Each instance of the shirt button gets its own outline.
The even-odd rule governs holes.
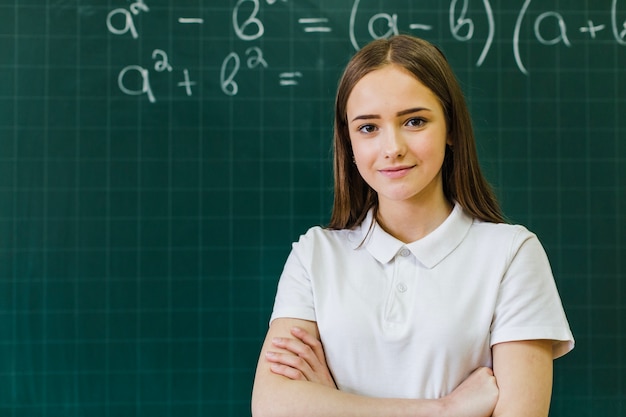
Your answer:
[[[400,251],[400,255],[403,257],[406,257],[410,255],[410,250],[406,248],[404,248]]]
[[[406,292],[408,288],[407,288],[406,284],[402,283],[399,283],[397,286],[397,290],[401,293],[402,293]]]

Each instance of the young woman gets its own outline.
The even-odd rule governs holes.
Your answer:
[[[252,400],[253,416],[360,416],[548,416],[552,384],[552,360],[572,350],[574,343],[546,256],[536,236],[522,226],[506,224],[496,199],[480,171],[469,113],[459,86],[442,52],[426,41],[405,35],[371,43],[353,57],[343,75],[337,91],[334,142],[335,198],[330,224],[325,228],[313,227],[294,244],[281,276],[269,328],[258,365]]]

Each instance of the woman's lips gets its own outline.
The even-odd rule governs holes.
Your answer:
[[[399,166],[397,167],[391,167],[379,170],[380,173],[386,177],[392,179],[401,178],[407,175],[415,166]]]

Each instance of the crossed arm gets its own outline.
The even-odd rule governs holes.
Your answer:
[[[544,417],[548,415],[552,383],[552,350],[550,341],[530,341],[503,343],[493,346],[493,372],[487,368],[479,368],[448,396],[436,400],[373,398],[346,393],[337,389],[326,363],[316,323],[294,319],[277,319],[271,325],[262,349],[257,368],[252,399],[252,412],[254,417],[331,417],[406,416],[505,417],[512,416]]]
[[[252,398],[252,413],[254,417],[329,417],[434,416],[443,416],[442,404],[437,400],[379,399],[359,396],[340,391],[336,388],[325,362],[316,323],[289,319],[276,319],[271,325],[263,347],[256,374]],[[498,395],[494,382],[492,391],[494,396]],[[266,354],[273,351],[273,355]],[[293,331],[295,326],[298,330]]]

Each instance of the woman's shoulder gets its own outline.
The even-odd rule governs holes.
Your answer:
[[[334,259],[347,259],[352,253],[354,248],[358,247],[358,242],[355,244],[351,235],[350,230],[341,230],[329,229],[322,226],[314,226],[309,228],[306,232],[299,236],[298,240],[292,243],[292,255],[300,260],[301,263],[308,264],[315,260],[324,259],[328,261]]]
[[[349,242],[354,231],[346,229],[331,229],[320,225],[316,225],[309,228],[306,232],[301,235],[296,243],[301,244],[320,244],[334,242]]]
[[[301,235],[297,241],[293,243],[293,249],[300,251],[312,252],[329,251],[337,254],[351,252],[359,247],[363,244],[364,236],[364,231],[360,225],[352,229],[334,229],[321,226],[314,226],[309,228],[306,232]]]
[[[518,257],[528,257],[534,259],[545,258],[545,250],[537,235],[521,224],[483,222],[483,221],[474,220],[464,241],[464,246],[469,249],[472,253],[485,257],[484,259],[499,259],[506,264],[508,264]]]
[[[536,234],[531,231],[524,225],[512,223],[497,223],[487,222],[475,219],[469,232],[481,240],[484,239],[490,241],[495,244],[503,244],[507,243],[514,246],[519,246],[524,242],[530,239],[537,239]]]

